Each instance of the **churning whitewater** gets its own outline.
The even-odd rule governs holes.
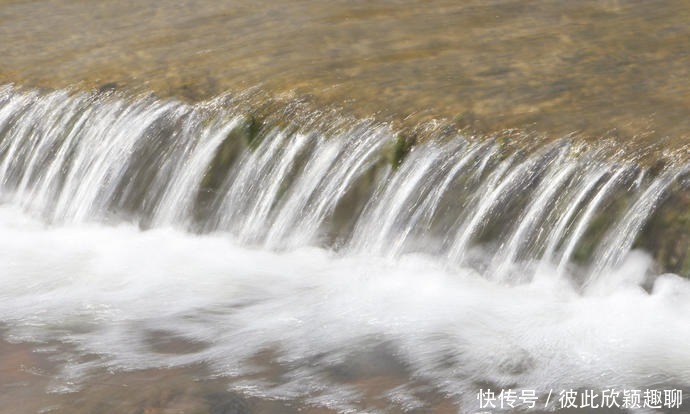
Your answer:
[[[0,333],[9,341],[68,343],[53,391],[72,391],[96,368],[123,370],[207,364],[215,375],[226,378],[230,387],[255,396],[296,400],[346,411],[362,398],[357,389],[331,372],[371,357],[390,360],[386,375],[394,375],[400,383],[381,395],[406,410],[425,406],[419,395],[430,389],[456,401],[464,412],[476,408],[476,390],[489,386],[532,390],[683,388],[690,387],[690,282],[673,274],[658,275],[650,255],[632,248],[637,237],[657,207],[688,174],[688,165],[673,162],[651,171],[605,147],[588,147],[563,140],[521,151],[508,149],[501,142],[458,135],[418,143],[404,158],[393,158],[401,143],[389,126],[366,121],[319,129],[314,122],[259,123],[235,100],[224,98],[195,105],[146,97],[131,99],[114,94],[33,91],[5,85],[0,92]],[[196,346],[183,353],[158,352],[151,340],[161,334]],[[273,355],[266,367],[256,363],[255,356],[267,350]],[[281,375],[267,375],[277,365]]]

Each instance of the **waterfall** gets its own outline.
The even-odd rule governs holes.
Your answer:
[[[130,97],[110,92],[39,91],[4,85],[0,92],[0,335],[14,342],[55,343],[60,369],[52,391],[75,391],[99,368],[114,372],[204,364],[214,377],[226,378],[234,391],[350,412],[361,410],[364,397],[355,380],[374,371],[365,361],[382,361],[384,375],[392,378],[379,398],[409,407],[427,407],[422,400],[435,393],[464,407],[475,407],[478,383],[548,394],[550,390],[614,387],[690,386],[690,357],[687,352],[690,289],[685,278],[659,272],[650,254],[638,250],[665,199],[684,194],[689,165],[680,157],[671,157],[662,165],[647,164],[606,143],[586,143],[568,138],[538,141],[471,136],[460,132],[432,134],[409,148],[400,148],[402,131],[372,120],[337,120],[314,113],[310,119],[260,117],[240,98],[223,97],[194,105],[150,96]],[[189,345],[189,351],[161,352],[154,344],[161,337]]]
[[[155,227],[171,226],[194,231],[226,232],[241,242],[276,249],[328,243],[324,236],[335,231],[342,251],[393,256],[416,250],[432,253],[453,265],[463,265],[472,250],[486,246],[482,268],[486,267],[490,278],[507,281],[510,273],[525,273],[510,267],[529,259],[558,260],[558,274],[562,274],[604,201],[623,191],[638,199],[621,214],[620,223],[611,226],[597,257],[592,259],[592,278],[622,262],[664,190],[685,171],[680,165],[634,188],[620,189],[634,168],[604,156],[600,148],[572,151],[566,140],[526,153],[507,153],[494,146],[462,136],[419,144],[394,170],[385,161],[385,150],[396,138],[387,126],[357,122],[335,136],[301,128],[297,119],[294,126],[265,126],[256,145],[249,145],[238,132],[246,128],[247,118],[234,107],[186,104],[145,98],[130,102],[119,96],[64,92],[41,93],[5,86],[0,101],[0,181],[4,198],[53,223],[75,223],[105,220],[131,220]],[[218,169],[220,152],[238,152],[235,158]],[[211,174],[217,186],[204,188]],[[350,209],[334,218],[336,209],[346,209]]]

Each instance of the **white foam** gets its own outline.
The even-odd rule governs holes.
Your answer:
[[[572,289],[567,278],[555,278],[555,267],[542,266],[531,283],[515,286],[497,284],[464,267],[451,272],[433,256],[403,255],[394,261],[374,257],[344,256],[318,248],[304,248],[282,253],[242,248],[223,234],[198,236],[168,229],[142,231],[130,226],[74,225],[50,228],[6,206],[0,210],[0,319],[11,339],[18,341],[58,340],[74,344],[78,354],[100,354],[101,358],[81,363],[75,357],[65,362],[64,371],[73,382],[95,366],[123,369],[176,366],[193,363],[208,363],[216,373],[234,378],[262,369],[249,359],[261,350],[272,350],[275,360],[285,371],[281,381],[264,380],[236,384],[266,396],[346,403],[358,396],[345,381],[337,385],[326,373],[337,365],[360,357],[373,346],[382,345],[407,368],[406,381],[422,381],[455,398],[473,401],[480,383],[545,391],[550,389],[626,387],[640,389],[658,384],[690,387],[690,282],[674,275],[662,275],[654,283],[650,294],[640,287],[650,259],[640,253],[631,255],[607,288],[583,295]],[[159,353],[150,341],[153,332],[163,331],[201,345],[186,353]],[[416,401],[404,385],[385,391],[400,401]]]

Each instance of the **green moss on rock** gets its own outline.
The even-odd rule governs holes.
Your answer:
[[[385,157],[390,164],[395,169],[397,169],[404,159],[409,153],[417,142],[417,135],[411,134],[397,133],[394,138],[391,145],[386,148],[385,153]]]

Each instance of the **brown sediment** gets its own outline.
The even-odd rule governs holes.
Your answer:
[[[308,98],[315,107],[334,106],[359,118],[374,117],[406,129],[436,118],[483,134],[514,128],[557,137],[573,132],[595,141],[606,135],[621,143],[640,147],[661,141],[665,148],[684,147],[690,134],[690,56],[687,41],[690,35],[690,4],[681,0],[656,0],[647,2],[595,1],[464,1],[437,0],[433,2],[402,0],[394,3],[348,2],[279,2],[239,0],[232,2],[163,0],[154,2],[53,0],[39,4],[18,0],[5,0],[0,6],[0,82],[54,88],[76,85],[86,89],[123,89],[131,92],[152,91],[161,96],[196,101],[257,86],[269,94]]]
[[[24,414],[41,412],[52,413],[94,413],[98,412],[155,414],[172,413],[225,413],[286,413],[297,412],[297,408],[291,407],[289,403],[279,402],[248,397],[228,390],[228,381],[224,379],[211,379],[203,367],[195,366],[171,368],[148,369],[114,372],[101,369],[94,370],[70,392],[52,392],[52,388],[69,381],[60,377],[59,349],[65,348],[59,344],[50,345],[54,352],[36,352],[44,346],[31,343],[10,343],[0,340],[0,413]],[[312,414],[332,412],[313,408],[307,406],[298,411]]]
[[[116,413],[166,414],[171,413],[200,413],[327,414],[339,411],[300,400],[286,400],[257,397],[233,390],[231,383],[245,379],[253,379],[251,375],[240,378],[214,377],[202,364],[171,368],[162,368],[119,371],[94,368],[76,384],[61,376],[62,356],[70,355],[66,344],[9,343],[0,339],[0,413],[26,414],[39,412],[81,414],[101,412]],[[350,369],[345,377],[340,375],[338,384],[352,387],[362,394],[355,404],[361,410],[379,408],[391,413],[414,412],[431,412],[448,413],[457,412],[455,405],[448,399],[433,391],[424,391],[425,406],[417,410],[407,410],[391,405],[385,396],[388,391],[402,384],[409,384],[410,377],[386,366],[387,362],[378,362],[374,368]],[[252,361],[265,369],[259,378],[280,381],[283,370],[274,360],[274,352],[259,352]],[[165,344],[176,351],[189,352],[188,344],[183,341],[176,344],[168,337]],[[64,383],[69,385],[70,392],[58,392]],[[353,366],[366,367],[355,360]]]

